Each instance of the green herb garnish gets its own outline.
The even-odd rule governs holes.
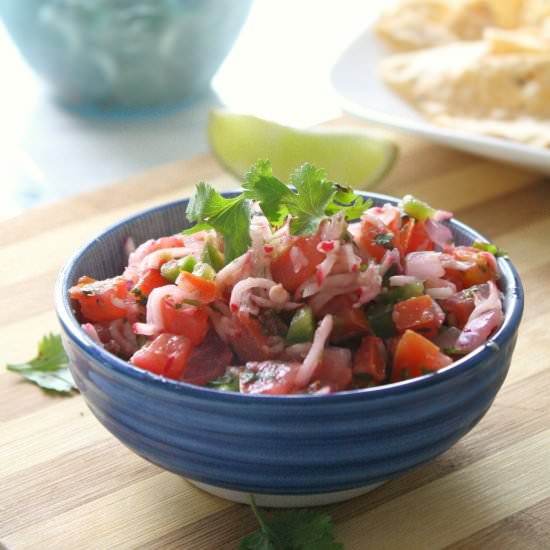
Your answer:
[[[260,525],[260,529],[242,540],[240,544],[240,550],[343,550],[343,545],[334,541],[332,520],[328,515],[308,510],[285,511],[274,514],[268,520],[264,518],[257,508],[254,498],[250,496],[251,507]]]
[[[375,234],[374,241],[375,243],[382,246],[387,249],[391,250],[393,247],[393,234],[391,233],[380,233],[376,235]]]
[[[224,237],[224,247],[225,263],[229,262],[247,251],[251,243],[249,231],[251,214],[251,201],[256,201],[269,222],[275,226],[279,226],[290,216],[290,232],[294,235],[312,235],[317,231],[321,222],[328,217],[343,210],[347,219],[357,219],[373,202],[355,194],[352,189],[328,180],[325,171],[306,163],[296,170],[290,177],[290,183],[295,187],[295,191],[273,176],[271,164],[268,160],[259,160],[248,172],[243,183],[244,193],[233,198],[226,199],[210,186],[202,182],[197,185],[186,210],[188,220],[197,224],[183,232],[187,234],[206,229],[213,228]]]
[[[495,245],[494,244],[475,240],[472,245],[472,246],[477,249],[488,252],[492,254],[496,257],[503,257],[508,256],[508,253]]]
[[[60,335],[50,333],[42,338],[38,345],[38,352],[36,357],[27,362],[18,364],[8,364],[7,369],[13,372],[16,372],[28,380],[36,384],[45,390],[66,394],[78,389],[68,368],[68,358],[63,348]]]

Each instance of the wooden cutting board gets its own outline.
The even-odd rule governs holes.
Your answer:
[[[550,201],[550,183],[538,174],[439,147],[409,136],[394,135],[402,150],[399,163],[378,191],[398,195],[412,193],[441,208],[448,209],[506,249],[520,271],[526,290],[526,311],[510,373],[490,412],[468,436],[439,458],[359,498],[326,508],[336,522],[336,537],[349,549],[537,549],[550,548]],[[90,413],[81,397],[52,397],[1,368],[0,375],[0,541],[10,549],[155,549],[159,548],[210,549],[237,548],[239,539],[256,528],[250,509],[203,493],[177,476],[160,470],[129,451],[107,432]],[[23,216],[0,224],[1,348],[4,362],[17,362],[30,358],[42,333],[58,330],[53,308],[53,285],[59,269],[78,246],[108,225],[143,208],[188,195],[196,182],[203,179],[223,189],[236,184],[209,155],[165,166],[113,186],[30,211]]]

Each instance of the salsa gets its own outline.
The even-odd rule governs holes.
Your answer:
[[[196,225],[182,233],[149,240],[136,247],[127,241],[128,262],[123,274],[102,281],[82,276],[70,290],[75,312],[85,332],[102,347],[135,366],[167,378],[228,391],[256,394],[322,394],[394,383],[431,373],[449,365],[483,344],[502,325],[503,313],[495,246],[482,243],[456,247],[447,223],[453,214],[433,208],[409,195],[399,203],[377,206],[328,179],[323,171],[305,164],[292,175],[293,189],[272,177],[269,163],[259,161],[247,176],[242,194],[227,199],[205,184],[198,185],[187,209],[187,218]]]

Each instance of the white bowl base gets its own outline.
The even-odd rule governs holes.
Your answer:
[[[259,506],[273,508],[298,508],[320,506],[344,501],[364,494],[373,490],[384,483],[383,481],[348,490],[314,494],[294,495],[265,494],[261,493],[253,494],[255,501]],[[227,500],[244,504],[249,504],[249,497],[250,493],[246,492],[223,488],[200,482],[194,480],[186,479],[189,483],[206,492]]]

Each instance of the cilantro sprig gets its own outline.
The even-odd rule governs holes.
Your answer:
[[[260,526],[259,530],[243,539],[240,544],[240,550],[343,550],[343,545],[334,541],[332,520],[328,515],[309,510],[284,511],[274,514],[268,519],[264,518],[257,507],[254,498],[250,496],[251,506]]]
[[[198,184],[191,198],[186,213],[188,220],[197,224],[184,232],[190,233],[208,228],[215,228],[224,238],[226,263],[242,254],[249,248],[251,242],[249,233],[252,201],[257,202],[263,213],[272,225],[279,226],[290,216],[290,232],[294,235],[312,235],[317,231],[321,222],[328,217],[343,210],[347,219],[358,218],[373,202],[355,194],[351,188],[343,186],[329,180],[325,171],[307,163],[296,169],[290,176],[290,184],[294,186],[294,190],[273,175],[271,163],[267,160],[258,160],[246,175],[242,194],[230,199],[224,198],[210,186],[204,183]]]
[[[16,364],[8,364],[6,369],[17,373],[45,390],[64,394],[68,394],[77,388],[68,367],[68,358],[63,348],[60,335],[50,333],[42,338],[39,343],[36,357],[27,362]]]

